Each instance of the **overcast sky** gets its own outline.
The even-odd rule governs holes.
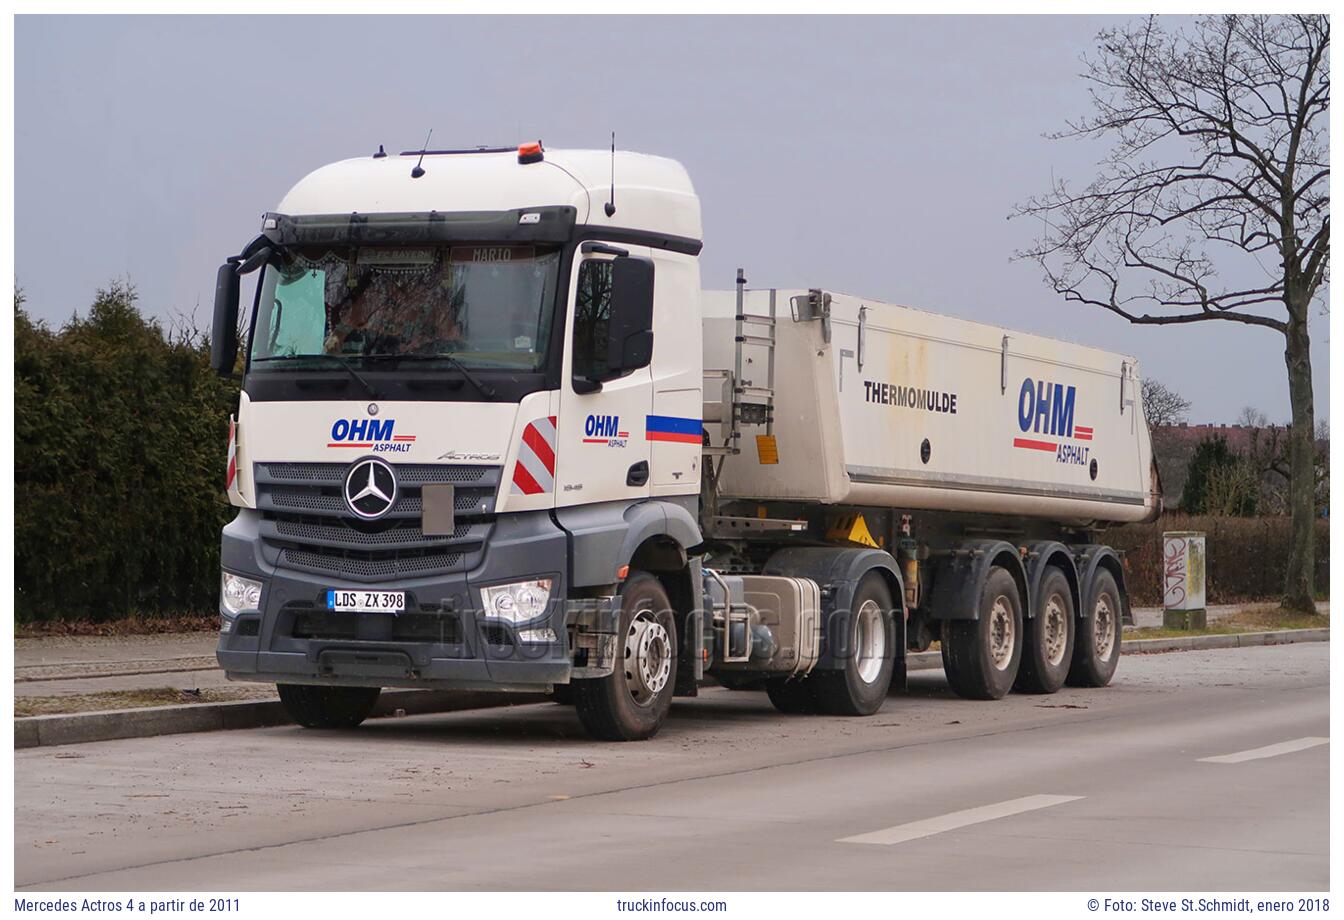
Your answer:
[[[1281,421],[1289,416],[1281,336],[1236,323],[1138,329],[1095,308],[1066,305],[1043,285],[1037,266],[1009,261],[1040,227],[1004,219],[1016,202],[1047,187],[1052,175],[1088,179],[1101,148],[1041,137],[1088,108],[1078,60],[1106,19],[1076,17],[762,18],[286,17],[26,16],[16,20],[16,272],[31,314],[55,323],[87,308],[97,288],[121,277],[136,284],[144,311],[165,317],[186,313],[208,328],[215,267],[257,233],[260,217],[306,172],[333,159],[418,147],[431,126],[436,147],[506,144],[540,137],[548,147],[604,147],[613,128],[621,148],[672,156],[686,165],[701,197],[704,219],[703,284],[726,289],[741,264],[753,286],[829,288],[1134,353],[1144,369],[1194,401],[1191,421],[1231,421],[1248,404]],[[1313,323],[1317,417],[1328,417],[1328,324],[1323,316]]]

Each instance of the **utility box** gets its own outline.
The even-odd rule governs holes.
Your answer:
[[[1207,624],[1206,599],[1206,567],[1205,534],[1197,532],[1166,532],[1163,536],[1164,627],[1171,629],[1204,629]]]

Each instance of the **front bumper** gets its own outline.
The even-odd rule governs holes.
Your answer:
[[[338,684],[389,687],[533,691],[570,680],[572,667],[566,598],[566,537],[545,512],[499,515],[476,568],[384,583],[339,583],[323,576],[268,564],[258,532],[259,513],[245,509],[224,529],[221,550],[222,568],[262,582],[261,613],[238,615],[228,633],[221,633],[216,657],[231,679],[284,683]],[[544,617],[518,626],[481,616],[480,587],[533,578],[551,578],[552,590]],[[407,610],[401,614],[335,614],[325,608],[326,591],[335,588],[401,590],[407,593]],[[521,642],[518,631],[547,629],[554,634],[553,642]]]

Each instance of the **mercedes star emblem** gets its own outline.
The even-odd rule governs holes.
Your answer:
[[[351,512],[365,520],[378,519],[390,511],[395,503],[397,492],[396,477],[390,465],[378,458],[366,458],[353,464],[346,474],[343,490],[346,503]]]

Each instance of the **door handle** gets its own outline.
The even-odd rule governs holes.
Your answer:
[[[627,474],[626,485],[632,487],[641,487],[647,483],[649,478],[649,466],[648,461],[641,461],[632,465],[629,469]]]

